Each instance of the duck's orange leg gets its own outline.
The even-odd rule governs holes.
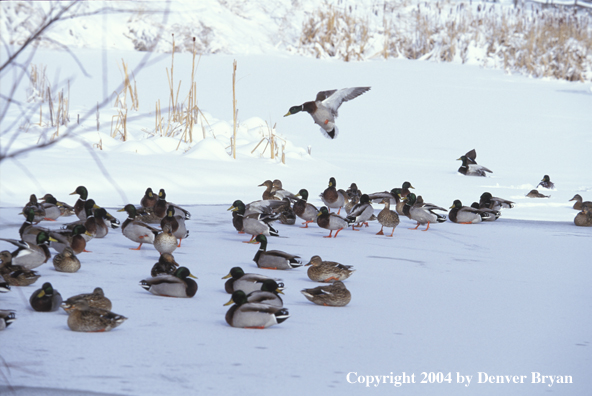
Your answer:
[[[263,329],[266,327],[262,326],[249,326],[244,328],[251,329]]]
[[[393,229],[391,233],[391,235],[389,235],[389,237],[393,237],[395,227],[393,227]]]
[[[181,243],[182,239],[181,237],[179,240],[178,246],[177,244],[177,247],[181,247]]]
[[[383,227],[385,226],[381,226],[381,230],[377,233],[375,234],[378,235],[384,235],[383,231]]]
[[[251,243],[255,237],[253,234],[251,238],[249,241],[243,241],[243,243]]]
[[[341,229],[337,230],[335,235],[334,238],[336,238],[338,233],[344,228],[339,228]]]
[[[139,243],[141,244],[136,248],[130,248],[130,250],[140,250],[141,247],[143,243]]]
[[[425,229],[421,231],[427,231],[429,229],[430,223],[429,221],[428,221],[426,229]]]
[[[414,228],[408,228],[411,230],[417,230],[420,224],[419,222],[418,222],[416,227]]]
[[[332,231],[334,230],[330,230],[330,232],[329,236],[322,236],[325,238],[331,238],[332,236]]]

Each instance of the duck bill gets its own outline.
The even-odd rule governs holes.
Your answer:
[[[311,266],[312,264],[312,262],[310,262],[304,265],[305,266]]]
[[[229,272],[229,274],[221,278],[222,279],[227,279],[231,277],[232,276]]]
[[[38,298],[41,298],[45,296],[45,291],[43,290],[41,290],[37,295]]]
[[[49,237],[49,241],[52,242],[58,242],[58,240],[50,236]]]
[[[194,279],[199,279],[197,277],[191,274],[190,274],[187,276]]]
[[[118,212],[124,212],[125,210],[125,208],[120,209],[116,211]]]
[[[230,301],[226,302],[228,303],[223,304],[223,306],[227,306],[233,304],[234,302],[232,298],[231,297]]]
[[[226,210],[229,211],[237,211],[238,209],[237,207],[233,206],[231,206],[231,207]]]
[[[292,114],[289,112],[283,116],[286,117]]]
[[[283,294],[284,294],[283,291],[278,288],[277,290],[276,288],[276,293]]]

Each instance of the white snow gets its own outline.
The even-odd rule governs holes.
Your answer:
[[[350,384],[346,377],[415,374],[415,384],[369,386],[373,393],[415,395],[538,395],[548,392],[559,395],[585,395],[592,386],[590,375],[590,246],[592,228],[575,227],[571,198],[577,193],[592,201],[590,145],[592,120],[590,83],[576,83],[511,75],[470,65],[389,59],[347,63],[301,57],[258,44],[271,32],[257,19],[275,15],[272,3],[261,11],[253,1],[213,18],[217,8],[209,9],[212,29],[217,30],[215,45],[235,53],[201,56],[195,74],[198,107],[203,113],[193,127],[193,141],[181,141],[183,127],[176,125],[175,137],[155,133],[155,105],[159,99],[166,125],[169,91],[166,69],[171,67],[170,54],[152,54],[149,65],[135,70],[147,54],[120,47],[101,50],[102,41],[117,40],[119,16],[109,16],[109,36],[93,45],[80,39],[64,44],[86,47],[72,51],[81,65],[65,52],[39,48],[28,63],[46,65],[54,96],[70,82],[70,139],[0,162],[0,238],[17,238],[22,216],[18,214],[32,192],[39,197],[48,192],[73,205],[76,197],[67,195],[83,184],[91,197],[123,221],[125,216],[115,211],[128,203],[138,204],[146,188],[166,189],[167,199],[191,210],[190,235],[173,256],[199,278],[197,295],[189,300],[153,296],[138,285],[159,257],[152,245],[131,252],[137,245],[113,229],[106,238],[89,241],[88,253],[79,254],[82,270],[73,274],[56,272],[50,262],[38,268],[42,276],[36,284],[0,295],[0,309],[16,309],[18,320],[0,334],[0,393],[11,394],[2,385],[31,387],[15,394],[48,394],[44,388],[125,395],[156,394],[361,394],[366,384]],[[248,202],[261,198],[263,180],[280,178],[288,191],[308,189],[311,202],[317,206],[331,176],[342,189],[354,182],[366,193],[389,190],[409,180],[424,200],[448,208],[456,198],[468,206],[485,191],[517,203],[492,224],[436,224],[426,232],[407,230],[416,224],[403,217],[392,238],[373,235],[380,229],[376,221],[360,231],[342,230],[336,239],[321,238],[329,233],[314,225],[306,229],[278,224],[281,237],[270,239],[269,248],[299,254],[306,263],[312,255],[354,266],[358,270],[345,283],[352,293],[352,302],[344,308],[321,307],[306,301],[299,290],[318,286],[306,277],[306,268],[284,271],[259,270],[251,260],[258,247],[241,243],[249,237],[235,233],[228,208],[236,198]],[[286,285],[284,304],[292,316],[285,322],[262,331],[229,328],[224,319],[228,298],[221,279],[234,266],[283,279]],[[130,319],[110,333],[90,334],[70,332],[65,312],[37,313],[28,306],[29,295],[47,280],[66,298],[101,286],[113,303],[113,311]],[[24,112],[12,105],[1,124],[2,155],[49,140],[57,127],[49,127],[48,103],[26,103],[28,82],[25,77],[14,93]],[[372,90],[340,107],[338,139],[326,140],[306,113],[283,117],[290,107],[313,99],[319,90],[371,85]],[[111,137],[111,122],[121,109],[112,106],[123,79],[120,69],[122,58],[134,72],[140,108],[127,111],[127,141]],[[488,178],[472,178],[459,175],[457,158],[475,147],[478,162],[494,171]],[[181,80],[180,99],[188,96],[192,54],[175,53],[174,90]],[[232,125],[232,60],[237,59],[237,159],[229,156]],[[525,384],[478,384],[479,371],[495,376],[526,375]],[[573,377],[573,384],[532,384],[532,372]],[[554,190],[539,189],[548,199],[525,198],[547,173],[556,185]],[[451,373],[451,383],[421,383],[422,372]],[[4,72],[0,92],[7,96],[18,75]],[[279,157],[271,158],[267,139],[274,128]],[[243,12],[251,17],[236,33],[230,28]],[[96,127],[96,104],[106,99],[108,104],[100,110],[100,131]],[[473,375],[470,386],[457,383],[457,375]],[[71,217],[41,224],[52,228],[75,219]],[[0,250],[14,250],[11,244],[0,241]],[[39,126],[39,106],[43,107],[43,126]],[[139,22],[137,28],[155,29]]]

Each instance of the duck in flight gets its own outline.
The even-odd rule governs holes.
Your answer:
[[[338,115],[338,110],[342,103],[353,99],[370,90],[370,87],[354,87],[336,90],[322,91],[318,93],[315,101],[306,102],[301,105],[291,107],[288,112],[284,117],[303,111],[308,112],[312,117],[315,123],[321,127],[321,132],[327,137],[333,139],[338,135],[338,129],[335,123],[335,119]]]

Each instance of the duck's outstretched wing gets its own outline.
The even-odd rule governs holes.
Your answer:
[[[317,96],[317,101],[321,94],[325,94],[330,92],[334,92],[329,96],[325,98],[327,99],[322,100],[323,105],[332,111],[335,116],[337,116],[337,111],[343,102],[351,100],[370,90],[370,87],[354,87],[352,88],[346,88],[338,90],[321,92]]]

